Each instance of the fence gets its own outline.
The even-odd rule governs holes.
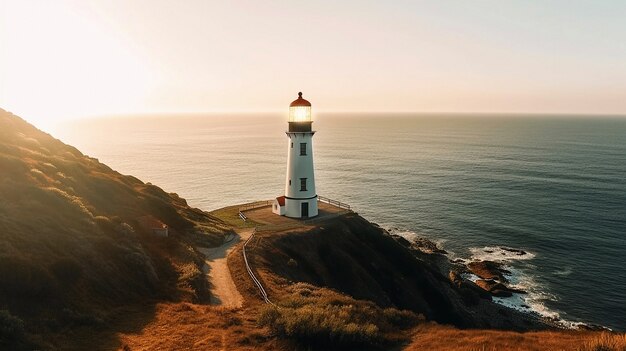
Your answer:
[[[239,209],[239,212],[241,212],[253,209],[272,205],[273,200],[268,200],[266,201],[258,201],[242,205]]]
[[[265,303],[273,304],[269,299],[267,293],[261,283],[259,279],[256,277],[251,268],[248,261],[246,251],[246,247],[248,243],[254,236],[256,232],[256,227],[253,232],[250,236],[244,243],[242,247],[242,252],[246,268],[247,271],[253,282],[258,288],[263,299]]]
[[[242,247],[242,253],[247,271],[253,282],[258,289],[265,303],[273,304],[270,300],[265,289],[260,281],[253,272],[248,260],[246,250],[247,245],[258,231],[287,229],[291,227],[301,226],[303,224],[311,224],[320,220],[324,220],[342,215],[347,212],[351,211],[350,205],[334,200],[322,196],[318,196],[318,201],[327,203],[334,206],[347,210],[340,213],[331,214],[321,217],[305,220],[300,223],[294,224],[266,225],[255,227],[251,235],[244,243]],[[243,213],[245,211],[267,206],[271,206],[273,201],[259,201],[243,205],[239,209],[239,216],[244,222],[247,221],[247,216]]]
[[[334,206],[345,209],[350,210],[351,210],[351,206],[348,204],[322,196],[318,196],[318,201],[321,202],[327,203]]]

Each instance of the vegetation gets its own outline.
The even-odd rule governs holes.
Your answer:
[[[280,336],[294,339],[301,343],[307,344],[340,347],[364,345],[379,345],[391,340],[390,334],[399,329],[406,329],[415,325],[421,318],[410,311],[402,311],[392,308],[383,309],[371,302],[356,300],[347,296],[325,289],[302,283],[298,283],[289,287],[290,294],[276,305],[268,305],[262,309],[259,318],[259,324],[270,328],[272,332]]]
[[[585,342],[583,346],[578,351],[626,351],[626,334],[617,334],[605,332]]]
[[[235,206],[230,206],[223,208],[210,212],[211,215],[221,220],[225,223],[235,228],[252,228],[261,224],[249,219],[244,222],[239,216],[239,211],[240,205]]]
[[[287,229],[281,232],[258,232],[254,247],[254,263],[255,269],[271,273],[279,281],[303,282],[322,287],[328,287],[359,300],[371,301],[381,307],[394,307],[424,315],[426,319],[463,328],[492,328],[523,331],[550,328],[535,317],[512,310],[492,302],[490,296],[485,296],[484,291],[474,285],[474,290],[468,283],[457,286],[449,279],[447,270],[448,259],[440,255],[419,253],[406,248],[383,230],[352,212],[312,227],[293,230]],[[233,267],[232,272],[246,274],[244,270]],[[280,294],[282,287],[276,287],[274,292]],[[267,278],[270,290],[272,280]]]
[[[230,232],[229,226],[250,227],[255,223],[243,223],[237,216],[237,206],[209,213],[191,208],[179,196],[129,176],[125,176],[40,131],[14,115],[0,109],[0,349],[15,350],[213,349],[258,350],[328,349],[334,347],[342,349],[389,348],[407,342],[405,350],[582,350],[624,350],[624,335],[566,331],[517,332],[481,329],[463,329],[422,321],[421,312],[429,319],[461,326],[515,328],[516,316],[502,313],[477,296],[459,296],[448,279],[358,215],[347,216],[308,232],[259,234],[251,260],[277,306],[262,305],[237,250],[228,260],[231,273],[247,303],[240,309],[226,309],[208,305],[208,284],[201,270],[204,260],[194,247],[198,245],[218,246]],[[155,237],[148,223],[165,223],[171,228],[169,238]]]
[[[61,333],[77,325],[100,326],[115,306],[154,300],[182,300],[199,301],[206,298],[206,282],[200,270],[204,258],[193,248],[199,243],[208,246],[220,245],[229,229],[222,221],[200,210],[191,208],[177,194],[167,193],[153,185],[114,171],[105,165],[37,129],[20,118],[0,109],[0,223],[0,309],[8,310],[1,314],[3,336],[11,330],[22,330],[27,338],[31,336],[44,343],[46,333]],[[170,229],[170,237],[162,238],[152,235],[153,222],[167,224]]]

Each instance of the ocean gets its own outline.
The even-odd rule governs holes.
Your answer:
[[[582,322],[598,324],[622,331],[626,331],[626,119],[597,116],[553,116],[385,114],[317,114],[315,118],[314,156],[318,194],[350,204],[362,216],[406,237],[417,235],[436,241],[456,259],[497,259],[508,265],[513,283],[530,293],[498,301],[513,307],[557,318],[570,325]],[[214,115],[148,116],[104,118],[65,123],[50,129],[54,135],[122,173],[132,175],[182,196],[192,205],[207,210],[278,196],[283,192],[287,154],[286,117],[280,114],[238,115]],[[525,250],[527,255],[517,256],[501,247]]]

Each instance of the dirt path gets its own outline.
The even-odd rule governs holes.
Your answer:
[[[242,306],[243,299],[236,287],[230,273],[227,263],[227,256],[241,240],[246,240],[251,234],[254,229],[242,229],[237,231],[238,236],[236,236],[230,241],[219,247],[213,248],[199,248],[197,249],[206,255],[205,263],[203,270],[210,284],[211,298],[211,304],[234,308]]]

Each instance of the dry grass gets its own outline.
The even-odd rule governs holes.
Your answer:
[[[547,351],[570,350],[583,350],[588,351],[595,350],[599,351],[604,349],[580,348],[598,337],[599,332],[577,331],[545,331],[518,333],[519,332],[488,330],[461,330],[453,327],[440,325],[433,323],[428,323],[417,327],[414,331],[412,341],[404,350],[409,351],[427,350],[432,351],[454,350],[461,351],[497,351],[501,350],[522,351]],[[605,349],[610,351],[614,349]]]
[[[250,219],[244,222],[239,216],[239,209],[240,205],[226,207],[210,212],[211,215],[221,220],[225,223],[232,227],[237,228],[253,228],[260,224]]]
[[[120,333],[118,347],[126,347],[131,350],[243,350],[286,350],[284,343],[270,337],[267,330],[256,327],[255,312],[238,309],[229,309],[212,306],[180,303],[176,304],[160,304],[156,306],[156,311],[151,321],[140,330]]]
[[[188,207],[183,199],[130,176],[125,176],[36,129],[17,117],[0,109],[0,229],[0,349],[101,350],[293,350],[301,346],[287,339],[305,340],[325,349],[338,343],[345,349],[405,341],[410,337],[406,350],[543,350],[624,351],[626,343],[625,335],[567,331],[518,333],[489,330],[460,330],[452,327],[420,323],[412,329],[417,317],[411,313],[388,309],[332,291],[304,284],[282,286],[286,279],[275,274],[279,268],[290,274],[306,268],[306,259],[291,254],[282,256],[274,269],[261,269],[261,258],[255,264],[261,278],[282,307],[278,309],[263,307],[243,265],[239,248],[227,258],[233,277],[246,302],[242,309],[227,309],[188,302],[202,300],[201,292],[206,290],[199,267],[203,260],[193,248],[194,243],[220,244],[227,229],[226,224],[238,227],[251,227],[256,224],[239,220],[236,206],[217,211],[210,215]],[[323,250],[317,264],[328,258],[329,281],[340,287],[354,288],[354,272]],[[169,225],[175,236],[158,240],[138,227],[135,218],[150,215]],[[371,246],[390,260],[399,259],[393,253],[393,242],[382,240]],[[404,278],[415,272],[399,260],[393,267],[405,267]],[[373,289],[370,285],[359,285],[352,295]],[[387,278],[398,269],[388,269],[379,276]],[[373,255],[362,255],[362,265],[366,266]],[[342,254],[355,247],[351,244],[334,254]],[[406,301],[415,301],[414,296],[407,296]],[[264,250],[263,242],[254,248]],[[353,254],[365,252],[363,248]]]
[[[584,343],[582,347],[579,348],[579,351],[626,351],[626,334],[617,334],[605,332],[599,335],[592,338]]]
[[[0,229],[0,307],[23,321],[26,337],[44,343],[54,335],[72,332],[77,322],[107,318],[112,310],[120,305],[141,303],[146,300],[200,300],[205,287],[199,267],[203,263],[202,256],[191,247],[199,241],[213,246],[221,244],[229,231],[226,224],[202,211],[188,207],[185,200],[156,186],[116,172],[94,159],[38,130],[21,119],[0,109]],[[138,218],[149,216],[169,225],[172,234],[170,238],[155,238],[150,230],[139,225]]]
[[[330,290],[303,283],[296,283],[287,288],[288,296],[280,301],[275,305],[267,305],[262,308],[259,317],[259,324],[269,328],[276,335],[294,340],[301,344],[337,348],[383,345],[398,341],[395,332],[408,329],[419,322],[422,318],[411,312],[389,308],[383,309],[368,301],[357,300]]]

